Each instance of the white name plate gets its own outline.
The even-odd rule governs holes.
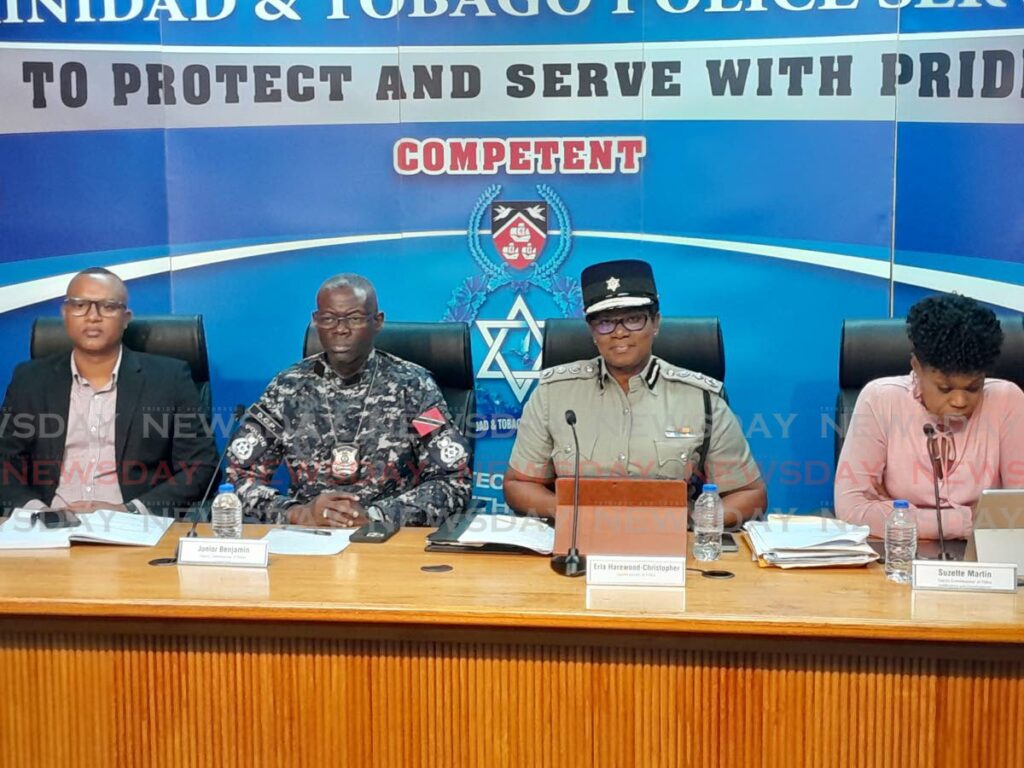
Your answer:
[[[586,577],[588,585],[615,586],[667,586],[678,587],[685,586],[686,560],[681,557],[588,555]]]
[[[264,568],[268,567],[269,553],[269,545],[265,539],[194,538],[183,538],[179,541],[178,556],[178,565],[230,566]]]
[[[963,591],[986,592],[1015,592],[1017,588],[1017,566],[1013,564],[923,560],[914,560],[912,566],[912,589],[919,590]]]

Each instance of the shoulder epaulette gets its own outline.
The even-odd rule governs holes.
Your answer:
[[[543,370],[540,375],[540,384],[549,384],[555,382],[577,379],[589,379],[596,378],[599,374],[599,366],[594,360],[583,360],[552,367]]]
[[[659,374],[667,380],[692,385],[718,395],[722,392],[723,386],[722,382],[710,376],[681,367],[662,362]]]

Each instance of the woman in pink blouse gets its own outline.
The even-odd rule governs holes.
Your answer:
[[[881,536],[894,499],[906,499],[917,518],[920,538],[938,539],[932,465],[925,433],[926,424],[933,427],[942,478],[938,484],[945,538],[964,538],[971,532],[972,510],[984,488],[1024,488],[1024,394],[1014,383],[986,377],[998,356],[1004,335],[995,314],[968,297],[941,294],[921,300],[908,312],[907,329],[912,348],[910,375],[881,378],[868,383],[859,395],[839,459],[835,487],[836,517],[852,523],[869,525],[873,535]]]

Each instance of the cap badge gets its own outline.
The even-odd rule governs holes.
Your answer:
[[[606,287],[609,292],[613,292],[618,290],[621,284],[619,279],[615,277],[610,277],[606,282]]]

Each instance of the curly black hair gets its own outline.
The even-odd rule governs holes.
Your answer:
[[[919,362],[947,374],[986,373],[990,371],[999,355],[1003,339],[1003,332],[999,321],[994,312],[968,297],[956,294],[932,295],[913,304],[907,316],[907,333]]]

